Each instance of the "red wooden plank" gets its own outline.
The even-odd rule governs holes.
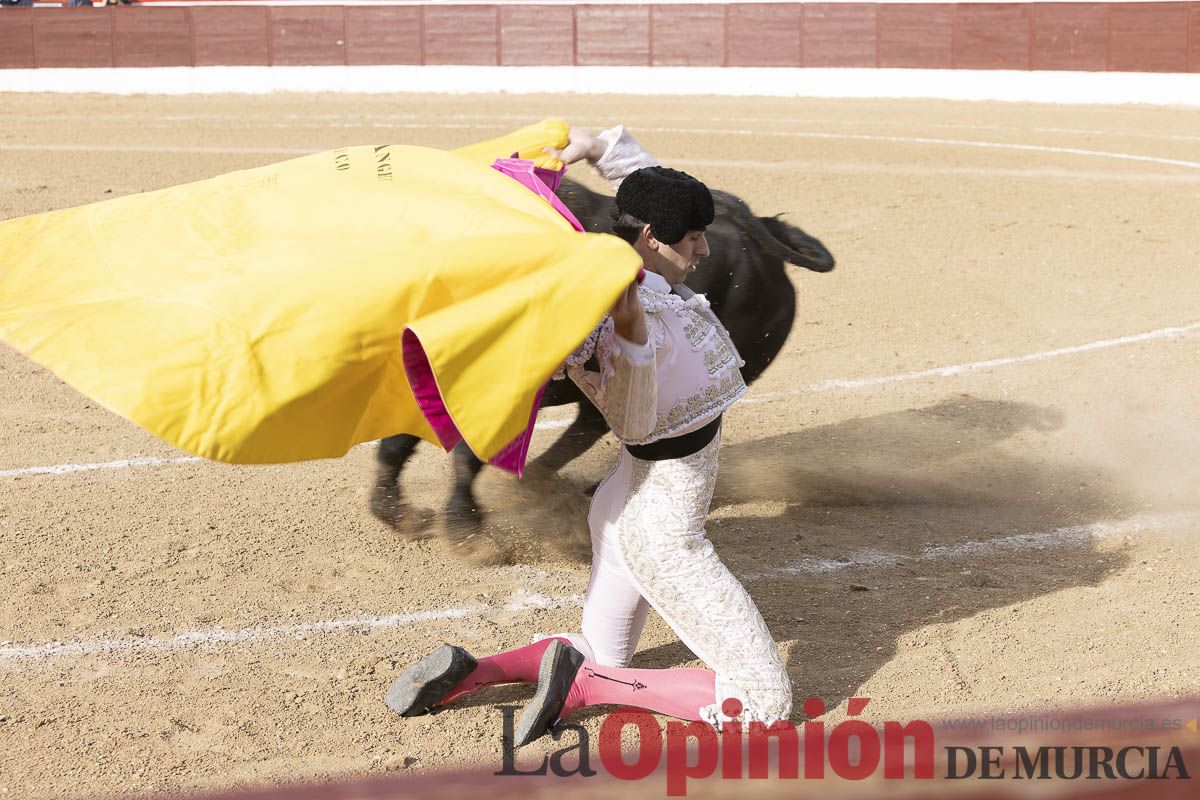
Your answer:
[[[33,18],[34,10],[30,8],[4,8],[0,13],[0,68],[31,68],[35,66],[33,39]]]
[[[727,34],[728,66],[802,66],[803,6],[796,4],[736,4],[729,6],[729,18]]]
[[[192,6],[191,10],[194,32],[196,65],[269,65],[266,16],[261,8],[228,6]]]
[[[731,6],[728,3],[723,6],[725,33],[723,44],[723,57],[722,62],[723,66],[729,66],[730,27],[731,29],[730,13]]]
[[[877,9],[878,28],[879,66],[898,68],[947,68],[952,66],[954,5],[881,4]]]
[[[267,6],[262,7],[266,28],[266,32],[267,58],[268,64],[274,64],[274,28],[271,11],[273,7]]]
[[[725,29],[725,8],[719,5],[672,5],[655,5],[651,7],[651,18],[654,46],[652,64],[666,66],[720,66],[724,63]]]
[[[582,65],[618,65],[645,66],[650,63],[650,17],[649,7],[645,5],[581,5],[576,7],[576,22],[577,64]]]
[[[876,67],[877,34],[876,5],[864,4],[817,3],[804,5],[803,34],[803,59],[805,67]]]
[[[1189,33],[1189,52],[1188,57],[1190,72],[1200,72],[1200,1],[1192,4],[1190,12]]]
[[[1031,65],[1034,70],[1060,70],[1097,71],[1107,69],[1108,55],[1108,9],[1104,3],[1040,3],[1033,6],[1033,33]]]
[[[564,6],[506,5],[501,7],[501,65],[572,65],[574,44],[574,16],[572,8]]]
[[[953,66],[957,68],[1026,70],[1030,68],[1030,27],[1029,6],[1015,3],[999,4],[969,3],[959,5],[956,12],[953,40]]]
[[[190,61],[192,67],[196,66],[195,59],[196,51],[195,28],[193,17],[191,13],[191,8],[186,8],[186,18],[188,30],[188,48],[190,56]]]
[[[277,65],[339,65],[345,62],[342,12],[340,7],[296,6],[276,6],[270,8],[271,42],[273,63]]]
[[[191,36],[186,7],[116,7],[112,9],[115,34],[115,62],[117,67],[145,67],[192,66]]]
[[[426,7],[421,5],[419,19],[420,43],[420,59],[419,63],[423,66],[426,62],[426,44],[427,40],[426,33]]]
[[[489,5],[477,5],[436,6],[431,5],[425,7],[425,64],[497,65],[499,44],[496,27],[496,7]]]
[[[1109,69],[1120,71],[1163,72],[1187,72],[1187,59],[1188,7],[1181,3],[1123,3],[1110,6],[1110,36]]]
[[[413,6],[347,6],[347,60],[351,65],[421,64],[421,35],[420,8]]]
[[[112,66],[112,25],[109,14],[102,10],[85,7],[64,7],[60,8],[36,8],[33,13],[37,15],[37,53],[38,67],[85,67]]]

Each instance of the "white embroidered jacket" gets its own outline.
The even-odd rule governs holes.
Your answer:
[[[638,346],[615,333],[612,320],[607,316],[571,356],[556,377],[569,376],[598,408],[619,440],[627,444],[644,444],[696,430],[715,419],[748,391],[739,371],[744,364],[726,331],[709,308],[708,300],[681,284],[672,288],[662,276],[648,272],[637,292],[646,312],[649,342]],[[658,164],[621,125],[599,134],[609,143],[605,154],[595,165],[600,174],[617,186],[631,171]],[[599,372],[584,367],[594,353]]]

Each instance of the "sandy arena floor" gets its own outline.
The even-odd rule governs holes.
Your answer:
[[[785,656],[799,702],[816,694],[841,718],[847,696],[872,697],[865,719],[896,720],[1175,697],[1196,692],[1200,571],[1200,403],[1200,110],[910,102],[510,97],[322,96],[135,98],[0,95],[0,219],[87,203],[347,144],[398,142],[454,147],[554,114],[591,127],[625,121],[654,154],[748,200],[760,215],[780,212],[826,242],[840,262],[832,275],[794,274],[800,312],[786,350],[727,420],[722,477],[708,532],[724,558],[746,580]],[[488,473],[480,488],[498,541],[513,545],[519,564],[468,566],[436,540],[402,540],[365,510],[374,453],[362,447],[340,460],[270,468],[239,468],[193,461],[94,405],[12,350],[0,347],[0,795],[52,797],[258,785],[329,776],[500,763],[500,715],[491,702],[523,702],[528,690],[496,689],[438,716],[403,721],[383,706],[383,694],[401,667],[446,640],[481,654],[524,643],[532,632],[576,629],[587,569],[537,542],[565,535],[526,522],[530,490]],[[441,507],[451,461],[426,445],[402,480],[423,507]],[[659,619],[651,618],[636,664],[665,667],[698,663]],[[602,476],[616,445],[607,439],[565,474],[581,486]]]

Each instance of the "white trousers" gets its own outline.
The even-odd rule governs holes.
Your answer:
[[[634,458],[623,447],[618,463],[597,489],[588,516],[593,552],[593,564],[583,610],[581,651],[603,666],[628,666],[652,606],[696,655],[716,673],[717,702],[701,712],[714,723],[725,718],[719,712],[721,700],[735,697],[743,703],[743,720],[773,721],[790,717],[792,687],[775,644],[751,596],[717,556],[703,529],[715,484],[720,433],[702,451],[678,460],[646,461]]]

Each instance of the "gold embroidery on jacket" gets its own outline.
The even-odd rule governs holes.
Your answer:
[[[708,340],[716,333],[712,325],[693,309],[687,309],[687,319],[684,324],[684,333],[693,351],[700,351]]]
[[[710,377],[716,377],[722,370],[732,366],[736,366],[733,353],[723,339],[718,338],[714,346],[707,351],[704,356],[705,365]]]
[[[744,394],[747,389],[738,370],[731,370],[719,383],[713,384],[688,398],[665,412],[660,412],[654,434],[659,437],[665,437],[718,410],[723,410]]]

